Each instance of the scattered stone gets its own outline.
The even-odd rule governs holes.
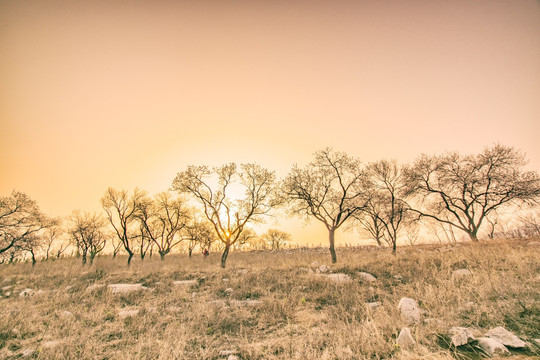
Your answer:
[[[330,270],[328,266],[324,265],[321,265],[318,267],[318,271],[321,273],[325,273],[329,271]]]
[[[89,286],[88,286],[85,291],[88,292],[92,292],[99,289],[103,288],[106,286],[103,284],[94,284]]]
[[[453,346],[457,347],[460,346],[467,344],[470,340],[475,340],[474,336],[470,330],[464,327],[452,327],[449,331],[450,338]]]
[[[29,357],[33,356],[36,351],[36,350],[32,348],[27,348],[29,349],[24,349],[21,353],[21,357]]]
[[[197,295],[197,292],[192,292],[191,296],[193,300]]]
[[[485,335],[490,338],[494,339],[500,343],[508,347],[517,348],[526,348],[526,343],[513,334],[502,327],[495,327],[497,328],[490,329]]]
[[[377,280],[372,274],[365,272],[358,272],[357,274],[361,279],[362,280],[368,282],[376,282]]]
[[[20,337],[21,333],[17,328],[13,328],[11,332],[17,337]]]
[[[491,338],[479,338],[477,339],[479,347],[489,356],[492,357],[496,355],[504,356],[511,355],[507,348],[496,340]]]
[[[474,308],[477,305],[473,302],[468,302],[464,304],[465,308],[470,309]]]
[[[123,309],[118,312],[118,315],[121,319],[125,319],[129,317],[133,317],[138,315],[139,313],[139,309]]]
[[[3,287],[2,288],[1,290],[4,292],[8,291],[8,290],[12,289],[13,286],[11,285]]]
[[[334,274],[330,274],[326,275],[327,278],[332,281],[336,283],[348,283],[352,282],[352,278],[348,275],[343,273],[336,273]]]
[[[232,354],[228,356],[227,359],[228,360],[240,360],[240,358],[236,355],[232,355]]]
[[[466,269],[458,269],[453,271],[451,276],[452,280],[456,281],[457,280],[461,280],[468,277],[472,276],[472,272],[470,270]]]
[[[110,291],[111,289],[112,294],[124,294],[139,291],[149,289],[141,284],[111,284],[107,286]]]
[[[64,311],[60,313],[60,317],[66,319],[73,319],[75,317],[73,313],[69,311],[65,310],[67,311]]]
[[[38,290],[35,294],[36,295],[44,295],[46,292],[43,290],[42,289]]]
[[[247,274],[248,272],[248,270],[246,269],[240,269],[236,271],[238,274]]]
[[[5,293],[4,296],[6,297],[10,297],[12,293],[9,291]]]
[[[398,306],[398,310],[401,312],[401,316],[404,321],[408,324],[419,323],[421,317],[419,309],[417,302],[413,299],[409,298],[402,298],[399,302]]]
[[[399,275],[394,275],[393,278],[397,280],[399,280],[403,279],[403,276]]]
[[[65,290],[65,291],[69,291],[74,287],[70,285],[66,287]]]
[[[229,283],[230,281],[231,280],[227,278],[223,278],[222,281],[224,283]]]
[[[239,353],[238,351],[230,350],[222,350],[219,352],[219,356],[226,357],[224,356],[235,355]]]
[[[540,346],[540,338],[536,339],[531,340],[535,343],[536,343],[536,345]]]
[[[196,280],[180,280],[176,281],[173,281],[173,285],[178,286],[191,286],[198,285],[198,281]]]
[[[33,290],[29,288],[25,288],[19,293],[19,297],[26,297],[35,295]]]
[[[41,344],[41,347],[44,349],[52,349],[60,345],[60,341],[53,340],[51,341],[46,341]]]
[[[231,288],[226,288],[224,292],[230,295],[231,294],[232,294],[234,290]]]
[[[375,309],[381,306],[382,304],[379,302],[369,302],[365,304],[368,306],[367,307],[371,309]]]
[[[411,334],[410,329],[407,327],[403,327],[405,328],[402,328],[398,336],[397,340],[397,344],[401,347],[408,347],[415,344],[416,343],[414,339]]]
[[[231,306],[239,307],[246,306],[253,307],[262,304],[262,301],[258,300],[231,300],[230,303]]]

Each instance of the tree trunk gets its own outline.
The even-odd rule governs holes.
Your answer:
[[[159,251],[161,261],[164,261],[165,255],[166,253],[163,251]]]
[[[193,249],[189,248],[188,251],[188,257],[191,258],[192,257],[192,253]]]
[[[31,251],[32,259],[32,266],[35,266],[36,262],[37,262],[36,259],[34,252],[35,251]]]
[[[87,260],[87,255],[88,254],[84,253],[82,255],[82,265],[84,266],[86,264]]]
[[[478,242],[477,232],[479,231],[475,230],[472,230],[474,231],[469,232],[469,235],[470,237],[473,242]]]
[[[337,262],[337,258],[335,250],[335,230],[334,228],[330,230],[329,231],[329,247],[331,255],[332,263],[336,263]]]
[[[221,267],[224,268],[225,268],[226,264],[226,262],[230,247],[231,246],[227,244],[225,247],[224,251],[221,258]]]
[[[129,267],[131,263],[132,257],[133,259],[134,253],[130,251],[129,250],[128,255],[127,266]]]
[[[97,254],[92,254],[91,252],[90,256],[90,260],[89,264],[92,265],[95,257],[96,255]]]

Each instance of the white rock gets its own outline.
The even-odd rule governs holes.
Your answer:
[[[194,298],[195,300],[196,295],[197,297],[197,292],[192,292],[191,296],[193,300]]]
[[[232,354],[228,356],[227,359],[228,360],[240,360],[240,358],[236,355],[232,355]]]
[[[402,298],[399,302],[398,306],[398,310],[401,312],[401,316],[404,321],[408,324],[419,323],[421,317],[419,309],[417,302],[413,299],[409,298]]]
[[[488,355],[492,357],[496,355],[505,356],[511,354],[505,346],[494,339],[490,338],[477,338],[478,344],[481,349]]]
[[[367,307],[371,309],[373,309],[377,308],[381,306],[381,303],[379,302],[369,302],[365,304],[367,305]]]
[[[46,341],[41,344],[41,347],[45,349],[52,349],[60,345],[60,341],[53,340],[51,341]]]
[[[129,317],[133,317],[138,315],[139,313],[139,309],[123,309],[119,311],[118,310],[118,315],[121,319],[125,319]]]
[[[29,349],[24,349],[21,353],[21,357],[28,357],[33,356],[36,350],[32,348],[27,348]]]
[[[149,288],[145,287],[141,284],[110,284],[109,283],[108,288],[112,293],[113,294],[123,294],[144,290]]]
[[[59,316],[62,318],[67,319],[73,319],[75,317],[73,313],[69,311],[64,311],[62,312],[61,312]]]
[[[240,352],[233,350],[220,350],[219,355],[219,356],[223,357],[227,356],[234,355],[238,354]]]
[[[416,343],[414,339],[411,334],[410,329],[407,327],[403,327],[405,328],[402,328],[398,336],[397,340],[397,344],[401,347],[408,347],[415,344]]]
[[[485,335],[490,338],[494,339],[504,345],[508,347],[517,348],[524,348],[527,346],[526,343],[513,334],[502,327],[495,327],[497,328],[490,329]]]
[[[19,293],[19,297],[26,297],[35,295],[33,290],[29,288],[25,288]]]
[[[196,280],[180,280],[176,281],[173,281],[173,285],[178,286],[193,286],[198,284],[198,281]]]
[[[10,297],[12,293],[9,291],[8,291],[4,293],[5,298],[6,297]]]
[[[230,282],[230,279],[226,278],[223,278],[222,281],[224,283],[226,283]]]
[[[36,295],[44,295],[46,292],[43,290],[42,289],[38,290],[35,294]]]
[[[466,269],[458,269],[453,271],[451,276],[452,280],[461,280],[468,277],[472,276],[472,272],[470,270]]]
[[[325,273],[329,271],[329,267],[325,265],[320,265],[318,268],[319,272],[321,273]]]
[[[94,291],[102,288],[106,286],[103,284],[94,284],[89,286],[88,286],[85,291],[88,292],[92,292]]]
[[[539,346],[540,346],[540,338],[536,339],[531,340]]]
[[[378,280],[371,274],[366,272],[365,272],[358,272],[357,274],[363,281],[370,282],[374,282]]]
[[[452,327],[449,331],[450,338],[452,343],[455,347],[461,346],[467,344],[470,340],[474,340],[474,336],[470,330],[464,327]]]
[[[72,289],[74,287],[70,285],[69,285],[65,287],[65,291],[68,291]]]
[[[5,292],[6,291],[10,290],[13,286],[11,285],[7,286],[2,287],[2,288],[1,290]]]
[[[229,294],[229,295],[233,293],[234,290],[232,288],[228,288],[224,290],[225,292],[225,293]]]
[[[262,304],[262,301],[258,300],[231,300],[230,303],[231,306],[239,307],[246,306],[253,307]]]
[[[348,283],[352,282],[352,278],[348,275],[343,273],[336,273],[334,274],[330,274],[326,275],[327,278],[332,281],[338,283]]]

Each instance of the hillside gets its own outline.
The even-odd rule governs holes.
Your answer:
[[[129,269],[122,258],[98,257],[91,267],[82,267],[79,259],[63,259],[35,264],[0,265],[0,358],[77,359],[451,359],[474,359],[486,356],[474,340],[456,348],[450,344],[449,328],[456,326],[468,328],[476,338],[501,325],[527,343],[526,349],[510,349],[513,359],[540,357],[540,346],[534,339],[540,339],[540,243],[532,241],[501,241],[443,247],[430,245],[400,248],[394,257],[388,249],[364,248],[338,248],[338,263],[331,266],[328,251],[231,252],[226,270],[219,267],[219,254],[212,254],[204,260],[201,256],[169,255],[162,261],[157,257],[135,260]],[[416,300],[420,312],[416,321],[409,321],[398,311],[398,303],[404,297]],[[406,325],[416,344],[397,346],[398,335]],[[111,287],[110,284],[139,284],[131,292],[129,287]]]

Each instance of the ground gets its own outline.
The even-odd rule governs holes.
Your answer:
[[[219,268],[219,254],[212,254],[204,260],[202,256],[168,255],[163,262],[156,257],[135,261],[129,269],[124,258],[98,257],[92,266],[82,266],[79,259],[67,259],[29,264],[0,265],[0,285],[3,289],[0,301],[0,358],[81,359],[225,359],[230,356],[245,359],[475,359],[485,356],[474,343],[456,348],[450,345],[447,333],[451,326],[466,326],[478,337],[494,326],[502,326],[530,344],[528,350],[512,351],[514,359],[531,359],[540,357],[540,347],[532,341],[540,337],[540,245],[530,241],[507,241],[499,240],[453,246],[431,245],[399,248],[396,256],[388,250],[371,247],[338,249],[338,263],[331,265],[328,250],[321,249],[269,252],[236,252],[230,254],[226,269]],[[397,306],[402,296],[416,299],[421,312],[421,323],[408,325],[401,317]],[[396,339],[402,327],[409,325],[416,344],[405,349],[396,344]],[[148,289],[115,294],[106,285],[119,283],[141,284]],[[350,276],[350,281],[336,282],[327,277],[327,273],[342,273]],[[470,269],[470,275],[452,279],[452,272],[459,269]],[[371,273],[377,280],[369,283],[359,272]],[[330,271],[320,275],[320,265],[328,265]],[[18,295],[26,288],[31,289],[30,296]],[[173,283],[181,280],[197,280],[193,282]],[[104,286],[86,290],[96,284]]]

